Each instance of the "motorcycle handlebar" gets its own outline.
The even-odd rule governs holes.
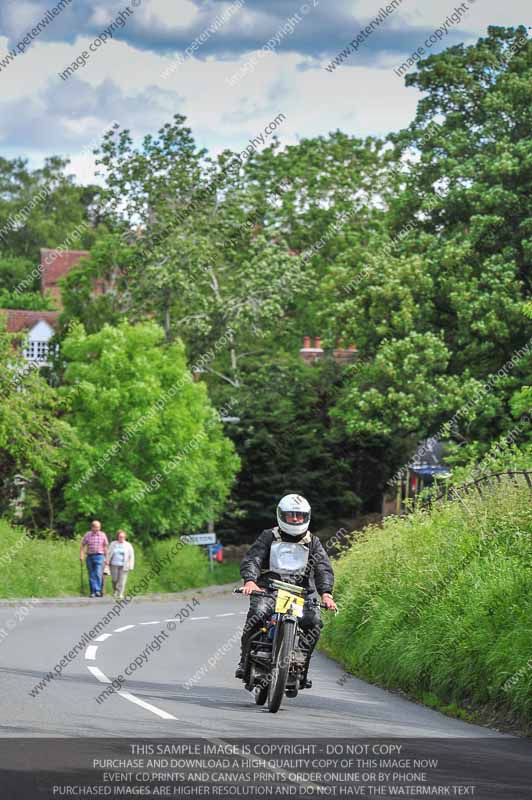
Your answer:
[[[275,591],[275,589],[266,589],[268,590],[259,591],[253,590],[248,596],[255,595],[259,595],[261,596],[268,593],[268,592]],[[238,594],[243,594],[243,589],[240,587],[233,589],[233,593]],[[328,610],[332,610],[327,606],[323,603],[320,602],[319,605],[322,608]],[[338,613],[338,607],[334,613]]]

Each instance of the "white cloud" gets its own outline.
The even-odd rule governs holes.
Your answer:
[[[493,0],[466,0],[467,10],[458,26],[462,31],[473,31],[477,34],[493,24],[515,25],[524,24],[530,12],[530,5],[528,0],[505,0],[504,8]],[[407,25],[411,28],[433,29],[440,26],[449,15],[462,6],[461,0],[448,0],[444,3],[411,3],[403,2],[399,10],[391,16],[389,21],[394,23],[396,27]],[[362,0],[365,6],[371,4],[371,0]]]
[[[141,24],[147,24],[154,27],[159,27],[165,29],[180,30],[187,29],[195,25],[201,15],[197,6],[190,0],[181,0],[168,3],[168,0],[151,0],[149,4],[141,7],[140,11],[136,11],[139,16]]]
[[[91,180],[92,158],[86,154],[78,155],[84,146],[100,136],[103,128],[115,119],[130,130],[137,139],[149,131],[153,133],[176,113],[185,114],[198,142],[215,153],[227,147],[239,151],[279,113],[286,114],[286,121],[279,127],[278,138],[283,145],[340,128],[350,135],[386,134],[390,129],[408,124],[414,113],[417,93],[402,86],[400,81],[390,81],[390,70],[346,65],[332,74],[311,58],[291,53],[278,54],[260,61],[255,71],[233,89],[224,80],[238,68],[238,61],[186,60],[167,81],[160,80],[164,58],[117,41],[101,49],[75,77],[63,82],[56,76],[90,41],[79,37],[73,45],[42,44],[24,58],[25,86],[23,74],[16,74],[17,90],[9,102],[0,104],[0,137],[5,141],[16,137],[23,149],[72,154],[72,168],[80,180]],[[48,63],[48,82],[39,77],[38,85],[27,80],[43,63]],[[14,119],[14,109],[22,99],[20,114]],[[135,65],[130,69],[123,69],[124,64]]]
[[[346,62],[331,73],[318,60],[282,49],[259,61],[254,71],[233,87],[226,82],[250,56],[219,59],[201,51],[202,60],[188,59],[165,80],[160,80],[169,58],[117,38],[99,49],[67,82],[57,76],[88,46],[94,35],[85,31],[72,44],[41,39],[0,73],[0,140],[4,154],[18,152],[33,161],[47,154],[72,154],[72,168],[81,181],[92,179],[93,158],[82,150],[101,136],[102,130],[115,118],[138,139],[147,132],[154,133],[177,113],[185,114],[198,143],[216,153],[226,147],[239,151],[279,113],[286,114],[286,120],[278,129],[278,138],[283,145],[338,129],[352,136],[382,135],[410,124],[420,94],[393,74],[393,68],[409,54],[390,50],[374,52],[374,63],[369,67],[354,59]],[[170,31],[190,27],[195,31],[228,4],[209,5],[209,14],[188,0],[147,0],[135,13],[135,23],[148,19],[152,30],[158,26]],[[485,35],[486,20],[493,24],[516,24],[524,14],[523,2],[509,0],[495,12],[492,0],[479,0],[461,25],[455,26],[466,37],[470,19],[478,35]],[[400,10],[386,21],[386,30],[408,18],[414,42],[419,28],[433,30],[448,12],[440,7],[405,2]],[[257,11],[248,3],[212,39],[248,29],[264,29],[270,36],[272,20],[268,12]],[[36,5],[18,0],[0,12],[20,33],[20,19],[30,12],[34,21]],[[356,21],[379,12],[375,0],[359,0],[355,6],[348,0]],[[92,26],[104,12],[108,20],[110,12],[101,1],[92,6]],[[0,52],[6,52],[8,39],[0,37]],[[346,31],[346,41],[357,31]]]

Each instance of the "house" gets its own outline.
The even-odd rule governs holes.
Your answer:
[[[398,471],[395,476],[395,485],[384,492],[382,500],[382,517],[392,514],[400,515],[408,510],[409,503],[417,497],[423,490],[434,486],[437,480],[444,481],[451,476],[451,469],[445,462],[445,444],[432,437],[421,442],[407,465]]]
[[[21,334],[15,338],[15,342],[19,342],[22,346],[22,353],[27,360],[38,366],[47,366],[50,362],[50,341],[58,328],[59,312],[55,311],[35,311],[0,309],[0,314],[7,317],[7,332],[14,334]]]
[[[43,297],[48,291],[58,307],[59,311],[38,311],[7,309],[0,309],[0,314],[6,317],[6,327],[8,332],[14,334],[21,334],[14,339],[20,343],[24,357],[33,364],[39,366],[46,366],[50,364],[50,342],[58,327],[61,305],[61,292],[59,284],[60,279],[64,277],[77,265],[81,258],[89,256],[89,251],[77,251],[41,249],[41,257],[39,271],[41,278],[41,293]],[[103,288],[96,286],[94,291],[100,294]]]
[[[315,337],[312,344],[310,336],[303,336],[303,347],[300,349],[299,354],[302,360],[310,364],[322,358],[326,354],[321,345],[321,337]],[[335,361],[340,364],[346,364],[350,363],[356,358],[357,352],[356,345],[352,344],[346,349],[340,344],[330,352]]]
[[[81,258],[90,256],[89,251],[49,249],[44,248],[40,250],[41,258],[39,270],[41,277],[41,294],[44,296],[48,291],[58,306],[61,307],[61,290],[58,282],[63,278],[77,265]]]

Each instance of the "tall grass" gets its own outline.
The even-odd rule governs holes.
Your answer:
[[[47,597],[80,595],[81,570],[79,559],[80,538],[73,540],[38,540],[27,537],[22,529],[15,529],[0,520],[0,598]],[[158,574],[154,574],[143,593],[162,592],[175,592],[239,579],[238,564],[215,564],[212,573],[202,547],[186,546],[177,551]],[[174,539],[155,543],[149,547],[143,548],[132,540],[135,550],[136,563],[134,571],[130,573],[128,588],[135,587],[152,568],[157,561],[162,561],[175,543]],[[82,568],[85,593],[88,583],[85,563]]]
[[[388,517],[381,528],[368,528],[337,561],[335,595],[343,611],[333,620],[328,620],[322,638],[323,647],[351,671],[390,687],[400,688],[440,706],[453,705],[509,715],[526,726],[532,726],[532,496],[529,490],[506,482],[482,498],[471,494],[461,502],[439,504],[431,511],[419,510],[405,518]]]

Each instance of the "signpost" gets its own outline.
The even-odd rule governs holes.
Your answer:
[[[214,568],[214,558],[223,545],[217,542],[217,537],[215,532],[206,532],[197,534],[183,535],[180,537],[183,542],[194,545],[207,546],[207,548],[209,559],[209,565],[211,572]]]
[[[212,533],[203,533],[187,535],[182,535],[181,540],[188,544],[199,545],[208,545],[216,543],[216,535],[213,531]]]

